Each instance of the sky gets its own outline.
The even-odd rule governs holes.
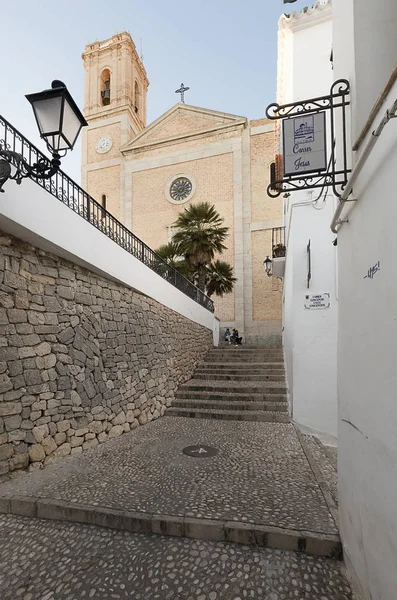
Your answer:
[[[0,113],[38,147],[45,151],[45,146],[39,138],[31,107],[24,96],[50,87],[53,79],[60,79],[65,83],[78,105],[83,110],[84,74],[81,55],[87,43],[108,38],[117,32],[129,30],[139,52],[142,47],[144,63],[150,83],[148,94],[148,124],[157,118],[177,102],[179,98],[175,93],[181,82],[190,87],[185,98],[186,103],[256,119],[263,117],[266,106],[275,100],[276,93],[277,23],[281,13],[302,9],[309,2],[300,0],[292,4],[283,4],[282,0],[21,0],[6,2],[1,11],[2,49]],[[80,183],[81,147],[79,141],[73,150],[62,160],[62,169]]]

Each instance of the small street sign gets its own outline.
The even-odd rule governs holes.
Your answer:
[[[322,294],[318,294],[306,295],[305,298],[306,299],[305,306],[306,309],[324,309],[330,307],[330,293],[324,293]]]

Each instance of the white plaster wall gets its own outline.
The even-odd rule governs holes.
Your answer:
[[[317,96],[325,93],[332,83],[332,66],[330,60],[332,45],[332,3],[325,0],[314,9],[310,9],[305,13],[292,13],[290,18],[281,17],[279,22],[278,45],[277,100],[281,104]]]
[[[213,330],[213,342],[214,346],[218,346],[219,345],[220,337],[220,322],[218,318],[216,317],[214,317]]]
[[[332,19],[315,23],[310,27],[293,32],[293,101],[306,99],[328,93],[332,82],[332,66],[330,61],[332,45]]]
[[[397,118],[388,123],[354,186],[355,203],[347,205],[341,216],[348,219],[338,233],[340,310],[338,335],[339,469],[340,526],[346,562],[364,600],[395,600],[397,596],[397,412],[396,406],[397,374],[396,364],[397,346],[397,285],[396,268],[397,246],[396,225],[397,219],[396,184],[397,160]],[[371,108],[368,98],[374,103],[390,75],[397,58],[396,14],[397,2],[386,0],[375,3],[368,0],[334,0],[335,21],[334,28],[335,77],[349,77],[353,85],[351,129],[354,140]],[[370,130],[376,128],[385,112],[397,98],[397,84],[395,84]],[[380,261],[380,269],[373,278],[366,277],[369,268]],[[366,98],[362,97],[364,78],[368,93]],[[359,150],[360,155],[369,138],[370,133]],[[365,48],[364,40],[369,34],[371,39]],[[373,74],[379,68],[379,77]]]
[[[0,228],[37,246],[55,253],[87,268],[118,281],[172,309],[191,320],[211,330],[214,326],[214,315],[170,284],[91,225],[31,180],[27,179],[19,186],[12,181],[6,182],[5,193],[1,195],[0,212]]]
[[[284,342],[288,381],[292,414],[294,421],[309,431],[327,434],[336,437],[337,433],[337,397],[336,382],[338,302],[336,292],[336,248],[331,244],[335,237],[330,230],[329,224],[335,209],[333,196],[329,194],[325,200],[321,200],[318,204],[296,203],[289,207],[288,213],[290,220],[286,269],[284,284]],[[330,293],[330,309],[305,309],[306,294]],[[307,247],[309,239],[311,246],[311,280],[307,289],[308,264]]]
[[[397,246],[396,226],[397,218],[396,186],[397,158],[397,122],[393,121],[386,127],[355,187],[358,202],[349,216],[349,223],[345,224],[338,235],[340,300],[338,366],[339,432],[340,524],[345,553],[364,591],[364,597],[369,600],[395,600],[397,593],[397,408],[396,400],[397,380],[396,358],[397,354],[397,285],[396,268]],[[372,278],[365,278],[370,267],[380,261],[381,270]],[[397,98],[397,84],[394,89],[394,98]]]
[[[356,98],[355,111],[357,126],[360,131],[372,108],[386,83],[397,60],[397,0],[354,0],[354,28],[349,35],[354,35],[355,60],[356,68]]]
[[[294,374],[293,370],[294,344],[294,308],[295,298],[293,292],[293,268],[294,262],[291,254],[287,249],[287,253],[283,283],[283,313],[282,317],[283,327],[283,338],[284,358],[287,384],[289,396],[289,400],[291,415],[293,415],[294,391]],[[289,230],[288,241],[289,247],[295,246],[295,227]]]
[[[334,237],[328,228],[334,211],[334,197],[328,192],[324,202],[324,194],[318,203],[312,204],[321,190],[311,192],[293,192],[285,201],[285,217],[287,252],[283,297],[283,342],[292,416],[295,421],[309,431],[328,434],[337,437],[337,404],[336,381],[337,337],[336,251],[332,243]],[[278,103],[284,103],[328,94],[333,81],[332,66],[330,59],[332,46],[332,22],[331,3],[291,18],[284,27],[280,22],[278,77]],[[331,293],[331,305],[329,309],[309,310],[304,308],[307,293]],[[307,272],[307,245],[311,239],[312,277],[309,290],[306,286]]]

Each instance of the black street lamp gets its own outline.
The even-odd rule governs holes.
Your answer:
[[[40,158],[33,165],[29,165],[22,155],[10,150],[0,148],[0,190],[7,179],[14,179],[20,185],[22,178],[31,177],[38,179],[49,179],[59,170],[61,162],[60,158],[65,156],[68,150],[72,150],[82,127],[88,125],[84,117],[63,82],[54,80],[51,89],[26,96],[27,100],[31,103],[39,130],[41,138],[45,140],[48,149],[52,156],[50,165],[45,158]],[[17,168],[15,174],[11,175],[11,164]]]
[[[264,262],[266,273],[270,278],[272,275],[272,262],[273,262],[268,255]]]

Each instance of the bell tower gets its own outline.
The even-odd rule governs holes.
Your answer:
[[[125,31],[103,41],[98,41],[87,45],[82,55],[85,73],[84,115],[90,127],[84,129],[82,140],[82,186],[99,202],[119,219],[123,221],[123,201],[120,184],[123,171],[123,157],[119,149],[146,127],[146,99],[149,83],[143,63],[138,54],[134,43],[129,33]]]

